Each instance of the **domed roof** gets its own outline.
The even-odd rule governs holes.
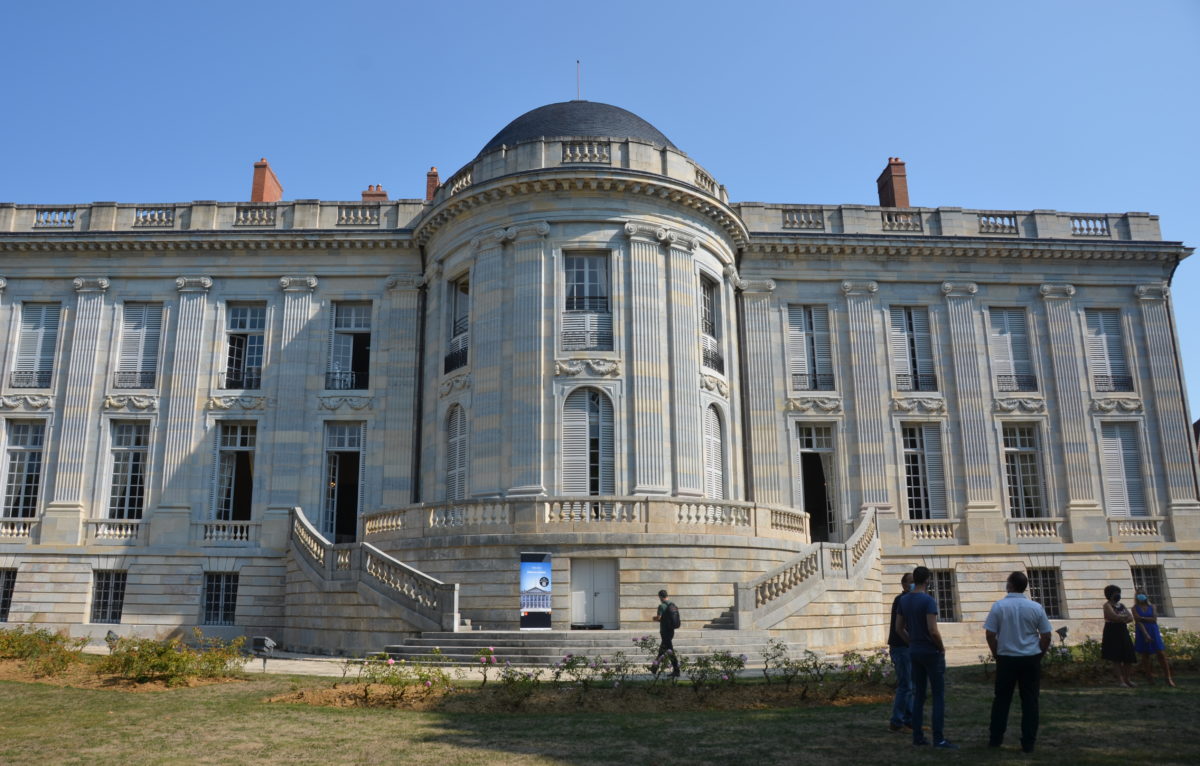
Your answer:
[[[627,110],[607,104],[582,100],[572,100],[538,107],[516,118],[492,138],[480,152],[485,153],[505,145],[511,146],[523,141],[547,137],[580,137],[635,138],[671,148],[676,148],[669,139],[651,124]]]

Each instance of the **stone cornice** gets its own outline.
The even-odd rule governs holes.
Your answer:
[[[900,238],[868,234],[847,233],[835,235],[794,235],[795,238],[773,234],[754,235],[745,246],[745,253],[753,255],[773,255],[855,256],[872,257],[885,256],[923,258],[934,257],[981,258],[1010,258],[1108,260],[1133,260],[1171,262],[1186,256],[1192,250],[1177,243],[1128,241],[1082,242],[1059,240],[975,240],[970,238],[933,236]]]
[[[319,230],[302,230],[282,231],[263,231],[260,238],[249,232],[239,232],[230,239],[227,232],[198,231],[185,238],[158,238],[138,236],[124,232],[74,232],[0,233],[0,252],[147,252],[259,250],[408,249],[416,246],[409,237],[397,237],[395,233],[384,235],[374,233]]]

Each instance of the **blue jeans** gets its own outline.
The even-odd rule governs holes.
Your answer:
[[[908,647],[891,647],[890,652],[890,658],[895,669],[896,679],[896,688],[890,722],[894,726],[910,725],[911,721],[913,703],[911,679],[911,666]]]
[[[944,653],[929,649],[909,648],[912,670],[913,706],[912,712],[913,740],[915,744],[924,741],[923,727],[923,716],[927,682],[932,691],[932,733],[934,743],[944,740],[944,721],[945,701],[944,697],[945,657]]]

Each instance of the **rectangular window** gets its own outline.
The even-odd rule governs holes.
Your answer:
[[[326,493],[323,517],[323,532],[335,542],[354,542],[357,532],[357,523],[361,501],[361,473],[364,424],[360,422],[328,422],[325,431],[326,479]]]
[[[826,306],[788,305],[788,343],[789,371],[792,391],[816,390],[834,390],[834,384],[831,353],[831,343],[828,310]]]
[[[230,304],[227,309],[226,337],[227,341],[227,354],[226,367],[221,383],[221,389],[257,390],[261,388],[261,379],[264,354],[264,339],[266,319],[266,307],[262,305],[246,305]]]
[[[989,311],[990,325],[989,343],[996,389],[1001,392],[1013,392],[1036,391],[1038,387],[1032,364],[1026,314],[1023,308],[1009,308],[991,307]]]
[[[1041,459],[1037,428],[1033,425],[1004,425],[1003,430],[1003,441],[1009,512],[1010,518],[1038,518],[1046,515],[1041,467]]]
[[[203,623],[209,625],[234,625],[236,621],[236,608],[239,577],[237,573],[220,573],[206,572],[205,577],[205,582],[203,598],[204,606]]]
[[[256,424],[220,423],[218,432],[217,471],[214,518],[223,521],[247,521],[251,519],[252,512],[254,455],[256,444]]]
[[[127,578],[127,573],[122,571],[95,570],[93,574],[94,583],[91,616],[91,623],[103,623],[120,624]]]
[[[1171,612],[1167,599],[1163,570],[1162,566],[1131,566],[1131,573],[1135,589],[1139,587],[1144,589],[1151,603],[1155,606],[1156,616],[1165,617],[1171,617]],[[1130,597],[1128,601],[1134,601]]]
[[[810,537],[813,542],[826,542],[831,541],[836,530],[837,516],[833,509],[834,448],[833,431],[831,426],[797,423],[797,449],[794,459],[794,470],[798,479],[795,503],[809,515]]]
[[[1062,619],[1066,617],[1062,607],[1063,601],[1061,594],[1061,576],[1059,568],[1032,568],[1027,570],[1027,574],[1029,581],[1029,595],[1032,600],[1041,604],[1050,619]]]
[[[61,307],[61,303],[23,303],[20,308],[20,321],[16,352],[10,377],[10,383],[13,388],[47,388],[51,386]]]
[[[563,259],[565,293],[561,329],[561,343],[563,350],[613,350],[612,318],[609,283],[609,257],[602,254],[566,254]]]
[[[721,322],[720,313],[720,300],[719,285],[713,280],[701,275],[700,281],[701,295],[701,357],[703,366],[720,373],[724,374],[724,360],[719,331]]]
[[[1130,422],[1102,423],[1101,430],[1101,445],[1105,503],[1108,515],[1114,517],[1148,516],[1146,497],[1136,424]]]
[[[15,586],[17,569],[0,569],[0,622],[8,622]]]
[[[902,426],[902,435],[908,519],[947,519],[946,494],[940,428],[939,424],[915,424]]]
[[[957,622],[955,576],[954,570],[933,570],[931,579],[929,583],[929,593],[937,602],[939,622]]]
[[[111,426],[111,448],[112,470],[108,519],[142,519],[146,497],[149,424],[137,422],[114,421]]]
[[[1126,357],[1122,338],[1120,312],[1116,309],[1086,309],[1085,313],[1086,323],[1086,350],[1094,388],[1098,392],[1130,392],[1134,390],[1133,379]]]
[[[42,471],[45,424],[38,421],[22,421],[12,420],[7,422],[7,466],[3,515],[10,518],[30,518],[37,515]]]
[[[935,391],[939,389],[933,361],[932,342],[928,311],[925,307],[894,307],[889,310],[891,319],[889,343],[895,374],[896,389],[900,391]]]
[[[114,374],[114,388],[139,389],[151,389],[155,387],[162,322],[162,304],[128,302],[123,305],[117,370]]]
[[[444,359],[444,375],[467,365],[469,351],[469,321],[470,299],[469,281],[467,276],[449,284],[448,297],[450,323],[448,351]]]
[[[326,390],[361,390],[368,389],[371,346],[371,304],[367,302],[335,302],[333,306],[329,366],[326,377]]]

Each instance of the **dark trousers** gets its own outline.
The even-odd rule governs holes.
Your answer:
[[[909,653],[911,665],[911,683],[913,691],[912,713],[911,720],[913,727],[913,742],[924,742],[923,725],[927,681],[932,694],[932,707],[931,711],[933,739],[935,743],[944,740],[944,715],[945,707],[944,680],[946,668],[944,653],[935,650],[914,648],[910,646]]]
[[[990,721],[990,744],[997,746],[1002,743],[1007,726],[1014,688],[1018,686],[1021,702],[1021,744],[1023,749],[1032,749],[1036,739],[1039,722],[1038,700],[1039,696],[1041,656],[1001,656],[997,657],[995,689]]]
[[[660,632],[660,649],[658,657],[656,661],[661,665],[662,660],[664,655],[668,656],[671,662],[673,675],[678,675],[680,671],[679,662],[673,647],[673,639],[674,631],[668,633]]]

